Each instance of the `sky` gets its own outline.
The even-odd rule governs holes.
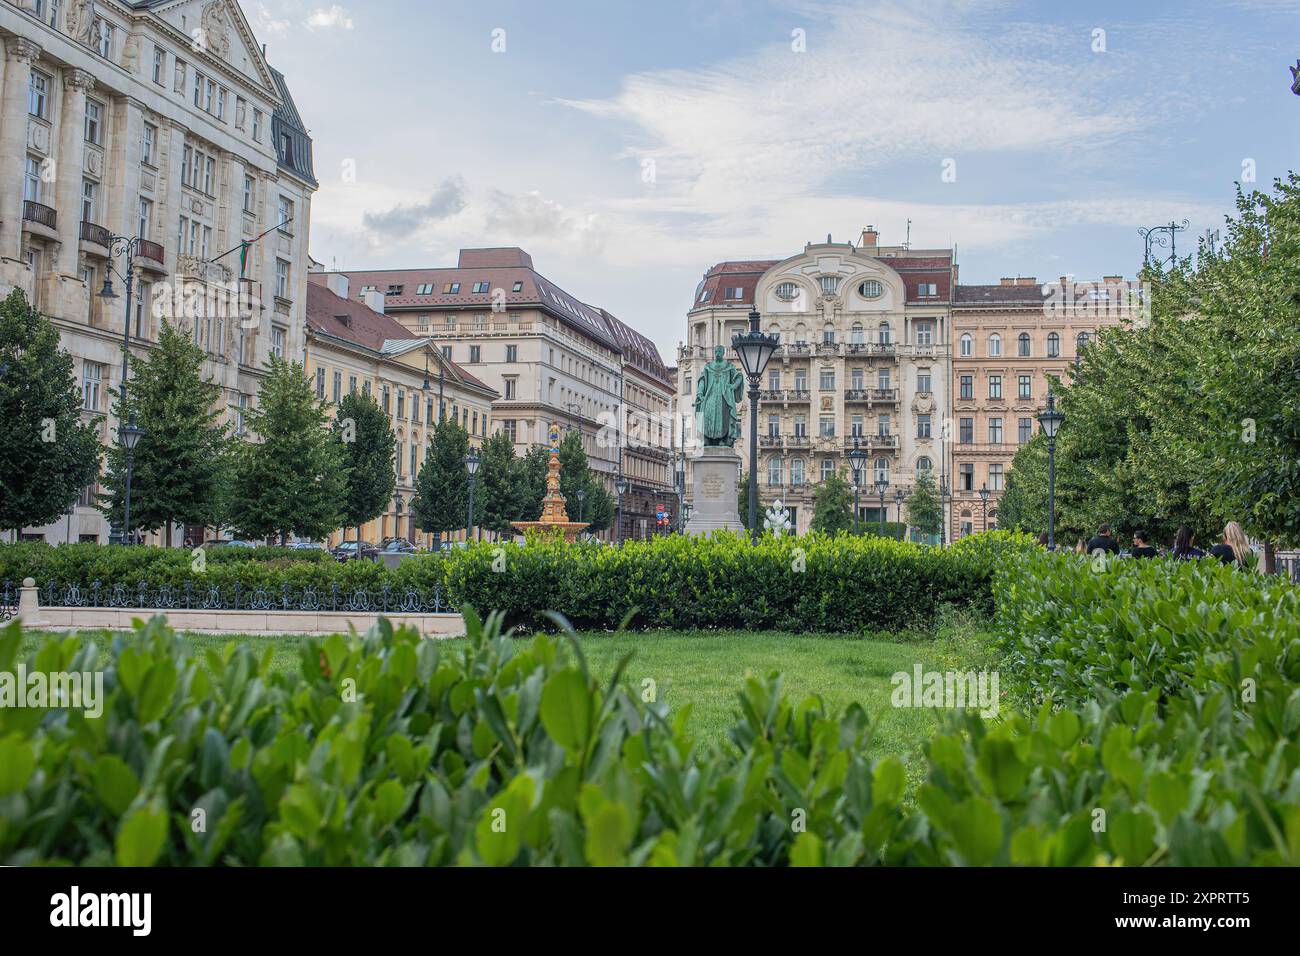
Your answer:
[[[450,267],[463,246],[521,246],[540,272],[583,301],[605,308],[651,337],[670,360],[703,272],[721,260],[795,256],[808,241],[853,240],[871,223],[887,245],[910,239],[913,247],[956,247],[962,283],[996,282],[1004,275],[1090,279],[1138,271],[1144,250],[1138,228],[1188,219],[1180,253],[1233,212],[1236,188],[1265,188],[1296,165],[1300,111],[1288,70],[1300,57],[1300,0],[1204,0],[1076,3],[981,0],[656,0],[652,3],[618,0],[366,0],[242,0],[249,22],[288,83],[312,136],[319,188],[312,201],[311,255],[331,269]]]

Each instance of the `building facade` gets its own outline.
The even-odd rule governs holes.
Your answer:
[[[723,262],[710,269],[698,286],[687,319],[688,341],[678,347],[678,413],[688,461],[694,445],[694,383],[716,346],[723,345],[727,359],[739,363],[731,346],[732,336],[747,329],[750,309],[758,309],[762,331],[780,334],[781,344],[764,373],[758,406],[760,508],[779,500],[790,510],[794,528],[802,534],[812,525],[812,486],[838,470],[853,481],[847,453],[857,445],[870,455],[860,475],[859,516],[873,522],[882,516],[876,481],[888,482],[883,508],[885,520],[897,520],[918,471],[941,469],[940,426],[949,406],[949,324],[955,272],[952,250],[881,246],[877,231],[868,226],[857,243],[811,243],[789,259]],[[749,416],[755,413],[747,397],[742,405],[741,437],[736,448],[748,468]]]
[[[0,0],[0,38],[5,62],[0,94],[0,295],[18,287],[56,324],[82,386],[85,419],[100,418],[101,441],[114,442],[118,424],[111,411],[109,391],[121,385],[123,327],[128,325],[133,362],[153,349],[163,319],[185,327],[209,355],[202,374],[219,385],[230,424],[238,429],[241,409],[254,401],[269,355],[302,358],[311,196],[315,189],[310,140],[281,75],[269,67],[239,5],[232,0],[61,0]],[[98,486],[89,486],[64,519],[44,528],[22,529],[31,538],[107,541],[109,530],[95,504]],[[128,315],[123,260],[116,237],[135,238],[134,282]],[[109,278],[117,299],[99,296]]]
[[[591,469],[613,494],[621,463],[636,469],[638,488],[671,486],[670,469],[654,454],[622,454],[621,428],[628,389],[648,411],[668,412],[666,372],[651,343],[609,313],[585,303],[535,271],[530,254],[516,247],[461,249],[456,267],[407,270],[376,270],[318,274],[312,280],[324,283],[329,275],[346,275],[354,300],[383,296],[385,312],[414,334],[434,339],[447,358],[498,393],[491,412],[495,427],[512,435],[518,455],[543,442],[550,423],[581,433]],[[671,447],[670,427],[665,425],[665,447]]]
[[[1136,288],[1120,276],[1107,276],[1100,282],[1077,282],[1068,277],[1041,286],[1035,277],[1002,278],[997,285],[957,285],[952,310],[952,374],[953,418],[947,434],[952,494],[948,507],[948,526],[951,539],[997,526],[998,505],[1014,455],[1038,430],[1037,415],[1045,406],[1050,377],[1067,380],[1070,368],[1099,328],[1115,324],[1134,313]]]
[[[357,528],[347,528],[347,538],[379,544],[387,537],[402,537],[429,548],[433,535],[420,532],[410,508],[418,472],[423,465],[437,422],[448,415],[463,423],[475,449],[489,433],[492,402],[498,393],[447,358],[431,338],[419,336],[382,312],[382,295],[365,304],[351,297],[347,278],[334,272],[325,283],[309,282],[307,295],[305,368],[318,398],[337,406],[345,395],[359,391],[374,396],[390,420],[395,435],[394,464],[396,490],[383,515]],[[344,538],[341,528],[329,537],[331,547]],[[465,537],[463,532],[442,536],[453,539]]]

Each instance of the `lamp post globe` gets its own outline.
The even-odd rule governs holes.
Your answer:
[[[847,454],[851,465],[854,490],[854,529],[856,534],[859,529],[859,495],[862,469],[868,456],[867,452],[860,447],[859,437],[855,435],[852,449]]]
[[[120,441],[126,451],[127,469],[124,493],[123,532],[122,544],[129,544],[130,534],[131,483],[132,485],[134,451],[140,439],[145,436],[146,431],[136,425],[133,414],[127,424],[119,427],[118,433]]]
[[[474,496],[476,477],[477,472],[482,460],[476,452],[472,451],[463,458],[469,475],[468,491],[468,507],[466,533],[466,541],[468,544],[474,525]]]
[[[1056,397],[1050,388],[1046,400],[1046,408],[1037,416],[1043,433],[1047,438],[1049,457],[1048,533],[1048,549],[1053,551],[1055,546],[1054,533],[1054,483],[1055,477],[1054,458],[1056,437],[1065,415],[1056,408]]]
[[[885,473],[879,472],[875,482],[875,486],[879,496],[880,505],[878,518],[879,522],[879,532],[882,538],[885,533],[885,496],[889,486],[888,476]]]
[[[757,405],[760,392],[759,385],[762,373],[780,343],[779,334],[763,334],[759,328],[761,316],[755,306],[749,313],[749,331],[733,335],[732,345],[749,380],[748,392],[750,425],[749,448],[748,515],[752,543],[757,544],[758,536],[757,456],[758,433],[757,428]]]

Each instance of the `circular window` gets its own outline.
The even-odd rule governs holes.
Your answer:
[[[883,292],[882,284],[876,280],[865,280],[859,284],[858,289],[859,295],[864,298],[878,298]]]
[[[793,301],[799,297],[799,288],[795,282],[782,282],[775,288],[775,293],[778,298],[784,301]]]

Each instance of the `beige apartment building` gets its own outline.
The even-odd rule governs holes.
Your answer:
[[[957,285],[952,310],[952,423],[948,431],[951,471],[948,533],[952,539],[997,526],[998,505],[1015,452],[1038,432],[1037,414],[1045,407],[1049,376],[1067,380],[1070,367],[1099,328],[1112,325],[1131,312],[1134,286],[1119,276],[1109,276],[1096,283],[1084,283],[1062,276],[1059,282],[1041,285],[1035,277],[1002,278],[997,285]],[[987,504],[979,492],[987,488]]]
[[[678,347],[677,413],[689,463],[694,446],[694,383],[718,344],[733,363],[732,336],[747,329],[750,309],[758,309],[762,330],[780,334],[781,344],[764,373],[758,408],[760,509],[779,499],[790,509],[795,530],[805,533],[812,523],[812,486],[840,468],[852,480],[847,452],[858,445],[871,456],[860,476],[859,516],[871,522],[881,517],[876,479],[889,482],[884,505],[885,520],[898,520],[901,502],[921,470],[938,472],[941,465],[940,427],[948,409],[950,300],[956,276],[952,250],[880,245],[878,232],[867,226],[857,242],[809,243],[800,253],[783,260],[729,261],[710,268],[697,288],[687,319],[688,341]],[[750,400],[742,402],[741,438],[736,447],[747,470]]]
[[[302,358],[311,197],[316,188],[310,139],[281,75],[270,66],[235,0],[116,0],[0,0],[0,41],[5,57],[0,93],[0,296],[17,286],[55,323],[81,382],[86,420],[102,416],[101,441],[115,441],[118,422],[111,416],[109,391],[121,385],[123,325],[128,325],[133,362],[153,349],[163,315],[186,327],[210,356],[202,373],[219,384],[233,426],[240,426],[238,409],[254,401],[269,355]],[[89,486],[66,518],[44,528],[22,529],[31,538],[107,541],[109,528],[95,505],[97,487]],[[127,268],[116,237],[134,238],[135,289],[127,316],[124,277]],[[98,297],[109,276],[118,299]],[[249,241],[241,274],[239,247]]]
[[[643,499],[652,496],[647,488],[671,488],[671,426],[646,428],[634,451],[620,439],[626,407],[634,402],[641,411],[667,415],[672,388],[653,344],[608,312],[585,303],[536,271],[530,255],[518,247],[461,249],[456,267],[419,269],[350,271],[312,275],[312,281],[324,283],[331,274],[348,278],[350,297],[364,301],[382,295],[384,311],[414,334],[434,339],[448,359],[500,394],[491,407],[493,427],[509,433],[519,454],[544,441],[550,423],[580,432],[592,471],[603,479],[612,494],[622,466]]]
[[[351,297],[347,277],[336,273],[328,275],[325,284],[309,282],[307,292],[305,367],[318,398],[337,405],[346,394],[360,392],[373,395],[390,418],[395,435],[394,466],[397,489],[384,514],[359,528],[347,528],[347,537],[379,544],[387,537],[402,537],[427,547],[432,545],[432,535],[421,532],[410,509],[417,477],[438,421],[447,416],[461,422],[469,433],[471,446],[478,448],[489,433],[492,405],[498,393],[448,359],[431,338],[417,335],[383,312],[383,294],[369,296],[366,303]],[[344,539],[341,528],[328,538],[331,546]],[[442,536],[463,539],[464,531]]]

